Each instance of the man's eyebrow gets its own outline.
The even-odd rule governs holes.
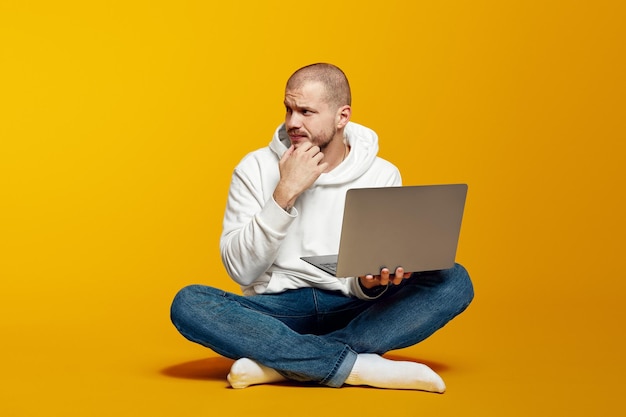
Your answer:
[[[316,111],[314,109],[314,108],[309,106],[305,104],[300,105],[300,104],[295,103],[291,104],[286,101],[284,101],[284,103],[285,107],[294,108],[300,110]]]

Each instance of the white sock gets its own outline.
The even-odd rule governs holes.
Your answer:
[[[242,358],[234,362],[227,377],[228,380],[231,386],[236,389],[245,388],[251,385],[284,381],[287,379],[273,369],[259,364],[252,360],[246,358]]]
[[[445,384],[441,377],[433,371],[427,366],[419,363],[403,361],[395,361],[384,358],[376,354],[358,354],[355,364],[345,383],[351,385],[366,385],[380,388],[399,389],[410,389],[428,391],[432,392],[443,393],[446,389]]]

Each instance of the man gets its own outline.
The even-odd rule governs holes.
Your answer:
[[[286,110],[285,122],[277,129],[269,146],[248,154],[237,166],[232,177],[220,243],[222,259],[228,273],[242,288],[243,296],[200,285],[187,286],[175,296],[171,311],[173,323],[185,337],[235,361],[227,378],[233,388],[289,380],[315,382],[326,386],[365,385],[383,388],[444,392],[445,385],[442,379],[426,365],[404,361],[393,361],[381,356],[386,352],[414,345],[429,336],[466,308],[473,298],[473,288],[467,272],[460,264],[448,270],[414,274],[403,269],[374,271],[368,276],[336,278],[322,272],[302,261],[301,256],[335,253],[338,248],[345,194],[349,188],[395,186],[402,184],[400,174],[396,167],[378,157],[377,135],[371,130],[351,122],[351,95],[348,81],[341,69],[329,64],[314,64],[297,70],[287,82],[284,102]],[[386,201],[371,204],[394,204]]]

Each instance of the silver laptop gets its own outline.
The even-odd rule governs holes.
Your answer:
[[[378,275],[382,267],[388,267],[392,275],[396,267],[401,266],[408,272],[417,272],[446,269],[454,266],[467,191],[467,184],[434,185],[352,189],[347,192],[338,254],[306,257],[300,258],[334,276],[340,277],[361,276],[369,274]]]

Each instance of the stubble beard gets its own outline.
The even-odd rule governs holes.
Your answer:
[[[333,140],[337,133],[337,128],[333,126],[328,130],[321,133],[313,137],[308,131],[307,134],[308,138],[308,142],[314,145],[319,147],[322,152],[331,144]],[[295,129],[289,132],[288,133],[296,132],[303,133]],[[296,145],[297,148],[300,145]]]
[[[319,147],[323,153],[326,149],[332,142],[337,133],[337,129],[333,126],[332,131],[323,133],[312,139],[312,143]]]

